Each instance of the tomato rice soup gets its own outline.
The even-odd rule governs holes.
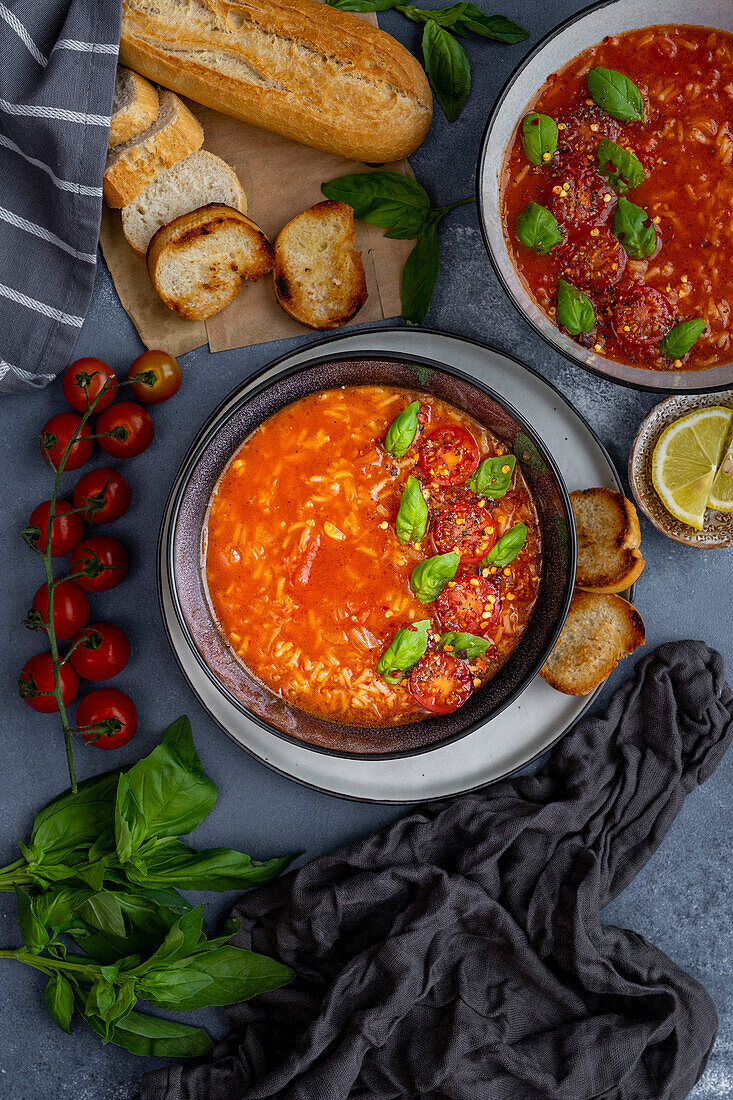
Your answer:
[[[502,216],[510,253],[526,288],[547,315],[580,344],[616,361],[657,370],[710,368],[730,360],[733,299],[733,35],[706,27],[663,25],[608,37],[551,75],[531,103],[508,150],[502,177]]]
[[[378,385],[357,385],[319,391],[288,405],[261,424],[241,445],[222,475],[210,502],[206,533],[205,581],[212,612],[231,649],[256,678],[291,704],[326,720],[360,726],[392,726],[457,709],[500,668],[520,639],[536,601],[541,573],[541,537],[535,505],[516,461],[492,434],[458,409],[426,393]]]

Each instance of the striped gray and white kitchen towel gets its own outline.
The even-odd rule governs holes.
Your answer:
[[[102,201],[102,187],[120,31],[120,0],[0,0],[0,393],[13,393],[46,385],[67,364],[92,293]]]

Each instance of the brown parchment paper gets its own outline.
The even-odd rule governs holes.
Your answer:
[[[163,347],[176,356],[208,342],[211,351],[225,350],[314,332],[286,315],[277,304],[270,274],[253,283],[245,281],[238,298],[208,322],[185,321],[163,304],[150,282],[145,264],[133,254],[122,233],[120,212],[104,207],[99,242],[120,299],[146,347]],[[273,241],[284,224],[301,211],[324,199],[320,184],[346,173],[371,170],[367,165],[317,151],[286,138],[249,125],[187,100],[188,105],[204,126],[204,148],[220,156],[234,168],[247,194],[248,214]],[[356,222],[357,247],[362,251],[369,297],[357,316],[345,328],[401,315],[400,286],[402,266],[415,242],[387,240],[380,229]],[[403,174],[412,174],[407,161],[383,166]]]

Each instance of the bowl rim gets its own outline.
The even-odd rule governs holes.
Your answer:
[[[596,0],[560,22],[539,39],[537,43],[516,65],[502,86],[495,100],[480,140],[476,169],[476,196],[478,220],[483,243],[493,269],[507,297],[519,314],[544,343],[572,364],[607,382],[635,390],[657,394],[688,395],[715,393],[730,389],[732,384],[730,380],[717,385],[681,389],[672,385],[653,385],[622,378],[616,378],[572,355],[546,334],[524,310],[510,289],[497,258],[494,253],[486,227],[486,219],[482,188],[482,177],[492,130],[497,117],[516,79],[550,42],[593,12],[629,0]],[[665,377],[663,372],[647,371],[656,376]],[[693,377],[703,372],[690,371],[686,373]]]
[[[180,465],[164,508],[158,542],[158,595],[162,607],[161,576],[162,558],[165,553],[170,598],[178,624],[192,655],[213,686],[243,715],[269,733],[301,748],[342,759],[376,761],[416,757],[460,740],[487,724],[517,699],[539,672],[558,637],[567,617],[573,593],[577,558],[577,540],[569,492],[555,460],[539,435],[523,415],[489,386],[461,370],[428,357],[395,351],[385,352],[363,350],[332,354],[321,354],[283,370],[270,380],[262,377],[291,356],[292,352],[269,362],[233,388],[216,407],[195,436]],[[313,744],[276,728],[249,709],[223,685],[205,661],[194,641],[180,604],[174,570],[173,547],[183,496],[203,451],[210,441],[212,430],[226,407],[240,395],[244,404],[279,381],[330,362],[348,360],[364,361],[370,359],[423,365],[453,376],[481,391],[513,417],[535,444],[551,472],[568,522],[569,546],[568,581],[556,624],[541,652],[513,689],[493,710],[490,717],[483,716],[455,733],[426,745],[397,751],[378,753],[351,752]],[[333,336],[310,346],[319,348],[338,337]],[[385,330],[380,326],[371,330],[376,334]],[[505,353],[483,344],[501,356]],[[238,402],[229,412],[234,413],[239,406]]]

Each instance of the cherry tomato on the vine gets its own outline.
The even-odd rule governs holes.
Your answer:
[[[88,595],[72,580],[63,580],[55,586],[53,597],[53,624],[57,639],[64,640],[71,638],[81,630],[89,620],[91,610]],[[48,621],[49,603],[47,586],[43,584],[37,591],[33,599],[32,608],[42,616],[43,623]]]
[[[143,353],[132,363],[127,377],[131,384],[131,391],[138,400],[152,404],[159,403],[167,400],[177,392],[182,382],[182,375],[180,366],[175,358],[167,352],[152,349]],[[147,375],[144,381],[140,376]]]
[[[131,489],[126,479],[117,471],[107,468],[101,468],[90,471],[81,477],[73,492],[74,506],[82,510],[84,517],[90,524],[95,525],[111,522],[121,517],[129,508],[131,501]]]
[[[34,656],[24,665],[19,678],[19,694],[31,708],[40,713],[50,714],[58,711],[58,705],[55,697],[52,693],[54,689],[54,673],[51,653],[42,653]],[[68,707],[73,701],[78,693],[79,681],[75,671],[67,661],[60,667],[60,683],[63,702]],[[33,694],[39,692],[44,694]]]
[[[96,592],[107,591],[122,582],[127,574],[129,566],[129,557],[123,545],[117,540],[108,536],[90,536],[81,542],[72,555],[69,572],[76,574],[87,568],[87,574],[75,578],[78,585],[86,591]]]
[[[78,437],[71,447],[65,463],[65,470],[74,470],[85,464],[91,456],[93,451],[92,433],[87,422],[80,427],[82,418],[72,413],[61,413],[50,418],[43,427],[41,434],[41,454],[56,470],[73,435],[78,432]]]
[[[115,397],[117,389],[117,379],[114,370],[103,360],[92,357],[78,359],[68,367],[64,375],[62,386],[65,399],[72,408],[83,413],[107,384],[106,391],[95,407],[95,412],[100,412],[111,405]]]
[[[97,420],[96,430],[99,436],[99,445],[104,451],[115,457],[124,458],[137,456],[147,449],[154,437],[154,427],[152,418],[147,410],[141,405],[131,402],[121,402],[104,411]],[[114,432],[114,435],[104,434]]]
[[[134,703],[125,692],[114,688],[102,688],[94,691],[80,701],[76,714],[76,724],[85,739],[99,748],[108,749],[119,747],[127,743],[133,736],[137,727],[137,713]],[[103,732],[100,737],[98,726],[102,723],[109,723],[109,733]]]
[[[74,510],[74,506],[69,502],[57,499],[55,503],[55,517],[53,523],[51,539],[51,557],[65,556],[71,553],[82,539],[84,530],[82,519]],[[51,502],[48,500],[38,505],[32,512],[28,527],[37,527],[41,534],[32,540],[39,551],[45,552],[47,544],[47,536]]]
[[[95,622],[87,625],[74,640],[74,647],[69,658],[76,672],[85,679],[93,681],[105,680],[113,677],[123,670],[129,660],[130,652],[130,645],[126,635],[120,628],[111,623]]]

